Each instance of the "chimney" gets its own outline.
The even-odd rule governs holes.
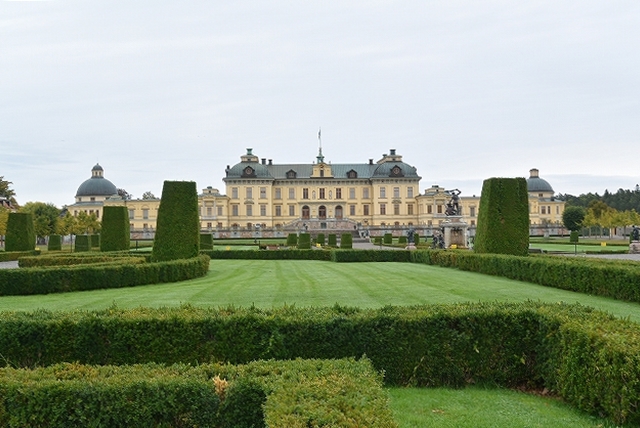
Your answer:
[[[395,156],[396,154],[396,149],[390,149],[390,156]]]
[[[272,163],[272,159],[269,159],[268,161],[268,165],[274,165]]]
[[[530,170],[530,178],[538,178],[539,176],[539,170],[535,168],[534,168]]]
[[[369,161],[369,165],[373,165],[373,159],[370,158]]]
[[[247,151],[247,155],[250,155],[248,156],[252,155],[252,148],[248,148],[246,149]]]
[[[261,161],[262,165],[266,165],[266,158],[262,158]]]

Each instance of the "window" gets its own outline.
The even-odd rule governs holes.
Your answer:
[[[266,208],[267,208],[265,204],[261,204],[260,207],[260,216],[266,216]]]
[[[350,216],[355,216],[356,214],[356,205],[351,205],[350,204],[349,209]]]
[[[253,187],[247,187],[246,190],[246,199],[253,199],[252,188]]]
[[[221,229],[223,226],[222,222],[218,222],[216,226],[218,229]]]
[[[398,187],[394,187],[393,190],[393,197],[396,198],[400,198],[400,188]]]
[[[382,203],[380,205],[380,215],[386,215],[386,204]]]
[[[90,197],[90,201],[93,202],[95,201],[95,197]]]
[[[394,204],[394,215],[399,215],[400,213],[400,205],[398,204]]]
[[[437,212],[438,214],[442,214],[443,208],[442,210],[443,206],[444,205],[438,204],[437,207]]]
[[[281,190],[281,188],[275,188],[275,197],[273,198],[280,200],[278,199],[282,199]]]
[[[266,199],[266,187],[260,187],[260,199]]]
[[[546,208],[545,206],[541,206],[541,214],[546,214]]]
[[[280,205],[276,205],[275,208],[275,216],[278,217],[282,216],[282,207]]]
[[[307,188],[303,188],[303,192],[302,199],[309,199],[309,189]]]
[[[428,214],[432,214],[433,210],[433,206],[431,205],[427,205],[427,212]]]
[[[320,188],[319,191],[319,199],[325,199],[325,190],[324,188]]]
[[[206,212],[207,210],[207,216],[211,217],[212,215],[212,209],[211,207],[207,207]]]
[[[294,200],[296,198],[295,193],[295,188],[289,188],[289,198],[290,200]]]
[[[234,199],[238,199],[238,189],[237,187],[233,187],[231,190],[233,200]]]
[[[357,178],[357,172],[354,170],[350,170],[349,172],[348,170],[347,176],[348,178],[353,179]]]
[[[223,214],[223,208],[222,206],[218,206],[217,209],[217,214],[218,216],[222,216]]]
[[[370,198],[369,193],[369,188],[363,188],[363,197],[364,199],[368,199]]]
[[[407,204],[407,215],[413,215],[414,213],[414,205],[412,204]]]
[[[559,206],[556,206],[556,214],[559,214]]]
[[[354,188],[349,188],[349,199],[355,199],[356,197],[356,189]]]
[[[207,228],[210,229],[212,228],[212,224],[211,222],[207,222]]]
[[[409,186],[408,188],[407,186],[407,198],[411,198],[415,197],[413,195],[413,187]]]
[[[141,218],[145,219],[149,219],[149,210],[145,208],[144,207],[142,211],[143,213],[143,217]]]
[[[475,209],[476,211],[476,207],[473,206],[469,208],[470,212],[470,217],[474,217],[476,216]]]
[[[234,204],[231,206],[232,210],[232,216],[238,216],[239,214],[239,206],[236,204]]]
[[[253,215],[252,210],[252,205],[246,205],[246,214],[247,216],[251,216]]]
[[[335,192],[336,194],[336,199],[342,199],[341,188],[336,188]]]
[[[295,205],[289,205],[289,216],[294,217],[295,215]]]
[[[129,219],[133,219],[134,217],[134,209],[130,209],[128,210],[129,214]]]
[[[369,214],[369,206],[368,204],[364,204],[363,207],[363,215],[368,216]]]
[[[380,187],[380,198],[386,198],[386,188],[384,187]]]
[[[297,175],[295,171],[291,170],[289,170],[286,174],[286,178],[289,179],[295,179]]]
[[[305,219],[309,219],[310,217],[310,208],[306,205],[302,207],[302,218]]]
[[[320,172],[320,177],[324,177],[324,169],[321,169]]]

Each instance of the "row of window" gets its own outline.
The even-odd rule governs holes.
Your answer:
[[[240,216],[240,205],[236,204],[231,204],[231,216]],[[274,217],[280,217],[283,215],[283,205],[274,205]],[[362,204],[362,215],[367,216],[371,215],[370,204]],[[259,204],[259,216],[267,216],[267,204]],[[252,205],[245,205],[245,216],[254,216],[254,210]],[[292,217],[296,217],[296,205],[288,205],[288,216]],[[387,204],[382,202],[379,206],[379,215],[387,215]],[[342,218],[343,210],[343,206],[335,206],[335,218]],[[414,204],[406,204],[406,215],[414,215]],[[393,215],[400,215],[401,208],[401,204],[392,204],[393,210]],[[357,216],[355,204],[348,205],[349,216]],[[309,206],[303,206],[301,217],[308,217],[308,213],[304,212],[309,210]],[[322,212],[326,213],[326,207],[320,205],[319,210],[319,218],[323,217]]]
[[[318,188],[318,199],[333,199],[333,191],[325,188]],[[310,192],[308,188],[302,188],[302,199],[316,199],[316,190]],[[296,188],[292,187],[288,189],[288,199],[293,200],[297,199]],[[278,200],[283,199],[282,194],[283,189],[278,187],[274,189],[274,199]],[[231,187],[231,199],[239,199],[239,187]],[[253,187],[245,187],[245,199],[253,199]],[[259,187],[259,199],[267,199],[267,187]],[[352,187],[348,189],[348,199],[356,199],[357,188]],[[401,193],[400,187],[392,187],[393,198],[401,198]],[[370,189],[366,187],[362,189],[362,199],[370,199]],[[386,187],[383,186],[379,188],[379,198],[387,198]],[[410,186],[406,188],[406,198],[414,198],[413,187]],[[342,188],[335,188],[335,199],[343,199]],[[311,193],[311,198],[309,197]]]

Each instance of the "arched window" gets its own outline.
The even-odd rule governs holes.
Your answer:
[[[335,218],[338,219],[342,219],[343,217],[343,209],[341,205],[335,207]]]
[[[306,206],[306,205],[302,207],[302,218],[305,219],[309,219],[310,217],[310,210],[309,206]]]
[[[323,205],[321,205],[318,209],[318,217],[321,219],[326,219],[327,215],[327,211],[325,206]]]

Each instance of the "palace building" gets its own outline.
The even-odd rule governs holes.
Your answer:
[[[447,205],[456,191],[435,185],[421,191],[419,173],[392,148],[377,161],[338,164],[326,163],[320,149],[315,162],[309,163],[283,164],[274,163],[271,159],[259,158],[250,147],[236,165],[226,167],[224,180],[226,194],[221,194],[218,189],[206,187],[198,197],[202,230],[223,236],[253,236],[257,233],[296,231],[335,231],[356,230],[374,235],[387,231],[401,231],[411,227],[423,236],[431,235],[431,231],[447,220]],[[81,211],[101,217],[102,207],[108,205],[124,205],[128,207],[132,232],[154,231],[160,199],[124,199],[117,194],[117,187],[103,176],[103,168],[97,164],[92,170],[92,176],[80,185],[76,194],[76,203],[66,208],[75,216]],[[537,169],[532,169],[527,181],[532,235],[540,227],[561,227],[564,202],[554,199],[554,191],[550,184],[540,177]],[[475,228],[481,198],[462,194],[458,200],[459,214],[471,229]]]

